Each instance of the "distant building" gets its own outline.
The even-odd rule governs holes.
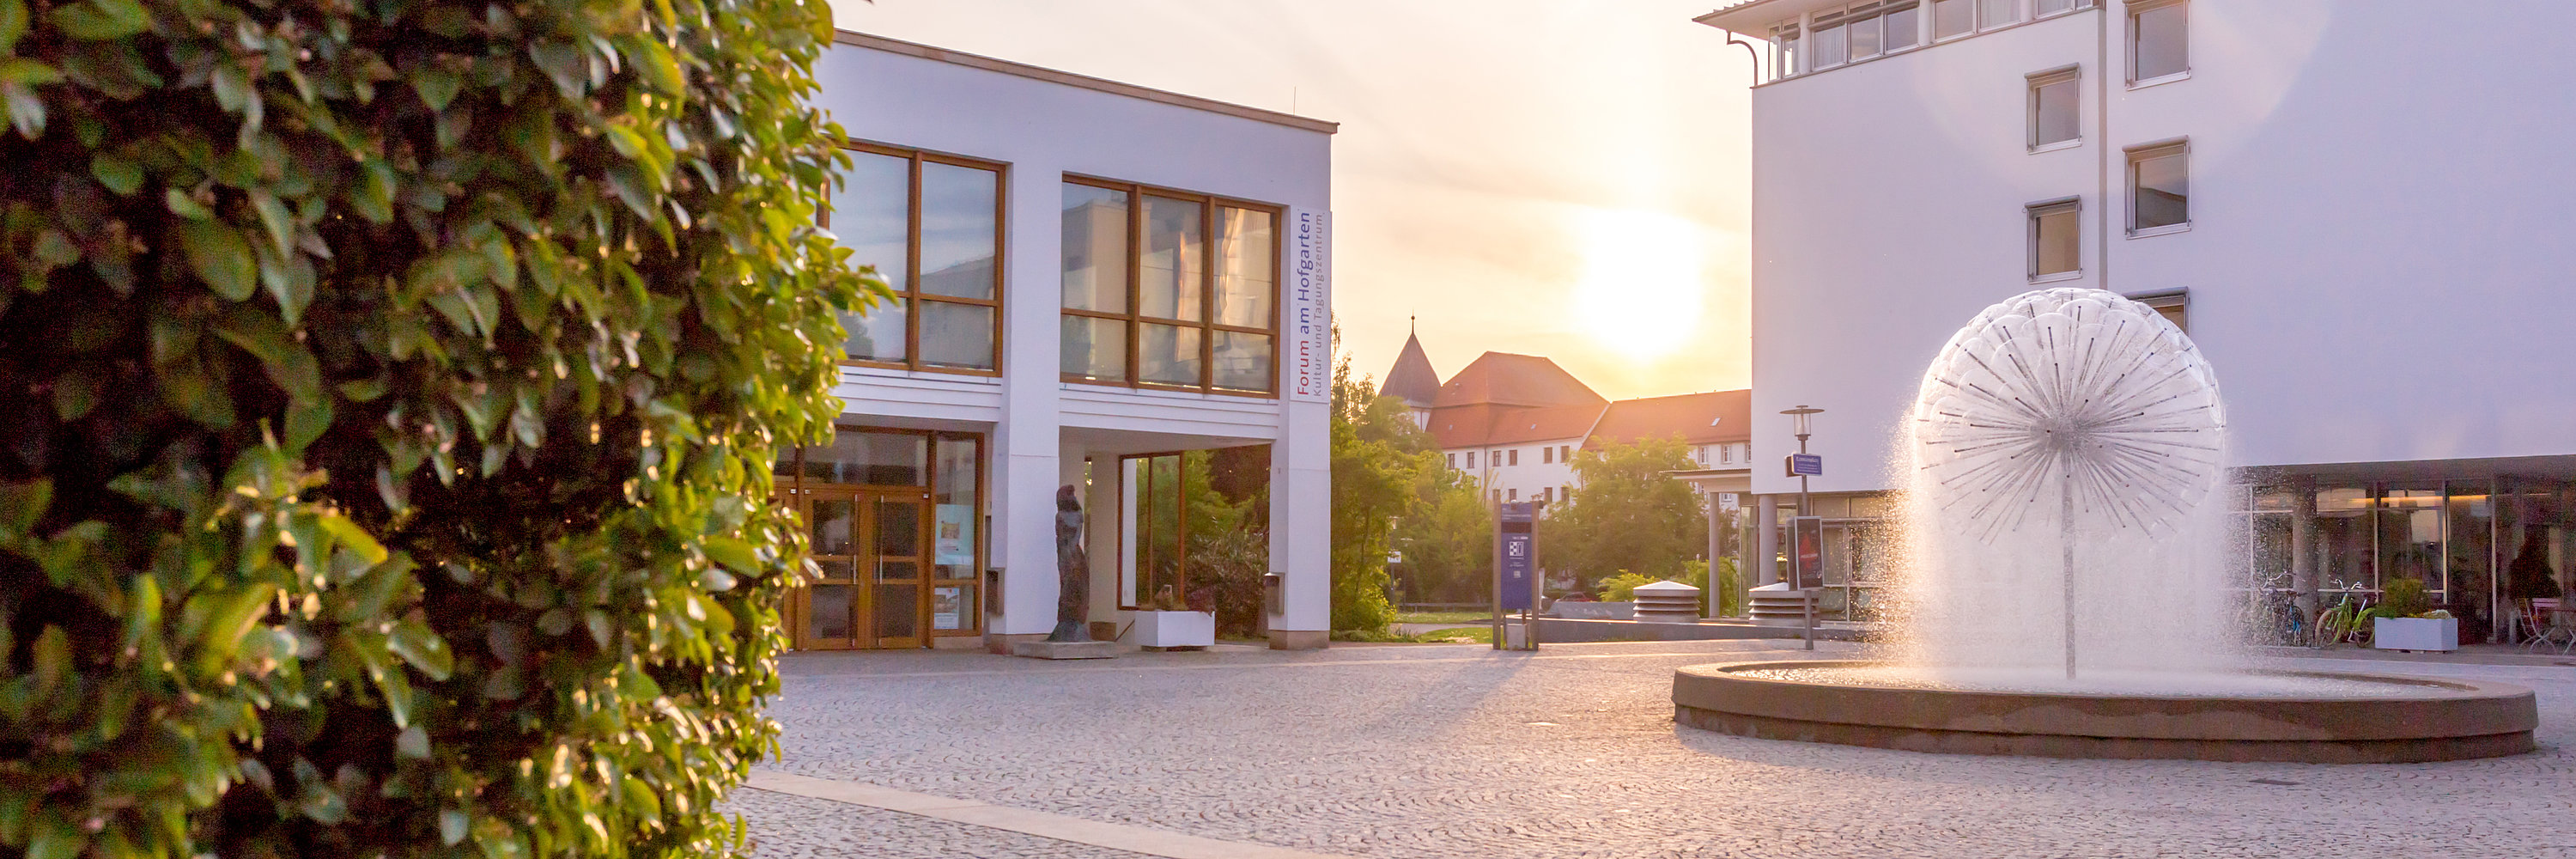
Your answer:
[[[1407,340],[1396,362],[1384,378],[1378,389],[1381,394],[1399,397],[1405,402],[1418,427],[1428,428],[1429,413],[1437,398],[1441,385],[1438,374],[1429,361],[1416,336],[1409,331]]]
[[[1439,381],[1417,339],[1410,336],[1380,392],[1404,398],[1434,438],[1449,469],[1470,474],[1493,501],[1558,503],[1581,487],[1570,460],[1577,451],[1651,439],[1680,438],[1695,468],[1672,473],[1704,495],[1713,533],[1708,557],[1725,555],[1722,520],[1752,488],[1751,391],[1738,390],[1609,401],[1546,357],[1488,351],[1446,382]]]
[[[1568,456],[1580,446],[1609,402],[1544,356],[1487,352],[1440,386],[1426,423],[1450,468],[1472,474],[1496,501],[1556,501],[1575,484]]]

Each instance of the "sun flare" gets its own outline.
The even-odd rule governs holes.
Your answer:
[[[1633,210],[1600,210],[1588,213],[1582,221],[1584,272],[1573,293],[1581,327],[1595,342],[1633,360],[1652,360],[1676,351],[1700,327],[1707,287],[1704,276],[1705,242],[1701,226],[1667,213]]]

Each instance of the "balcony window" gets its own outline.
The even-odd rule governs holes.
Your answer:
[[[832,193],[833,210],[824,223],[851,253],[851,264],[873,266],[895,294],[863,313],[844,314],[845,350],[849,363],[896,366],[908,369],[992,373],[998,369],[997,344],[1001,297],[1000,282],[1001,165],[883,147],[867,146],[853,148],[851,169]]]
[[[1992,29],[2016,23],[2022,20],[2021,9],[2021,0],[1978,0],[1978,29]]]
[[[1276,388],[1277,310],[1277,208],[1107,181],[1077,180],[1063,185],[1061,372],[1068,381],[1267,395]]]

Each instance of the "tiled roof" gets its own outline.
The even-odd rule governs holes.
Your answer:
[[[1486,352],[1442,385],[1433,403],[1435,408],[1484,404],[1503,406],[1534,407],[1588,405],[1599,407],[1608,401],[1548,359],[1539,356]]]
[[[1428,359],[1417,338],[1410,334],[1396,362],[1386,375],[1379,389],[1379,393],[1399,397],[1415,408],[1429,408],[1438,396],[1441,384],[1437,374]]]
[[[1608,405],[1586,443],[1629,443],[1640,439],[1678,436],[1690,445],[1748,441],[1750,437],[1750,390],[1735,390],[1616,401]]]
[[[1598,405],[1549,406],[1536,408],[1475,404],[1434,409],[1429,416],[1428,427],[1441,449],[1470,448],[1580,438],[1593,426],[1603,407]]]

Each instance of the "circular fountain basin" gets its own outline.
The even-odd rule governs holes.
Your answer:
[[[2016,677],[1965,671],[1916,674],[1889,663],[1858,661],[1766,661],[1690,666],[1676,670],[1673,697],[1679,724],[1741,736],[1946,753],[2081,758],[2143,758],[2326,763],[2424,762],[2502,756],[2532,751],[2537,712],[2531,689],[2487,681],[2322,672],[2272,671],[2198,675],[2200,682],[2172,683],[2173,677],[2111,673],[2073,685],[2041,673]]]

